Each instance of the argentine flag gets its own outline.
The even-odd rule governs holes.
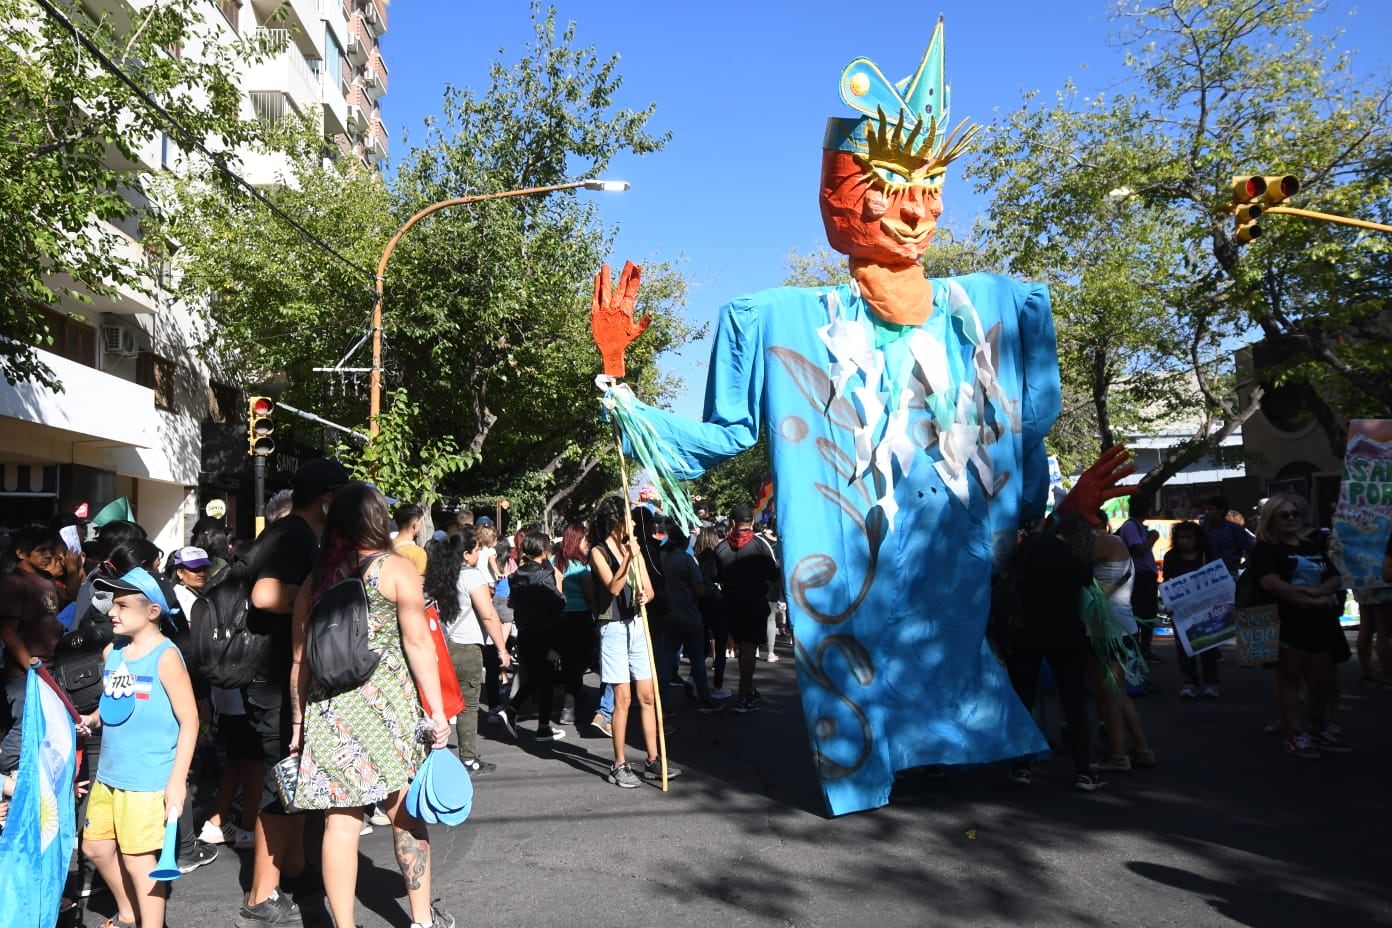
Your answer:
[[[10,811],[0,842],[0,928],[49,928],[55,923],[76,837],[74,794],[76,739],[74,722],[64,699],[32,665],[28,672],[24,712],[22,749]]]

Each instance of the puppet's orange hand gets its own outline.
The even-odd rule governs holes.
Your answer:
[[[1135,471],[1134,465],[1128,463],[1129,453],[1120,443],[1104,451],[1098,458],[1079,478],[1075,485],[1056,508],[1056,514],[1075,513],[1082,516],[1095,526],[1101,523],[1096,513],[1104,501],[1129,493],[1133,488],[1116,485]]]
[[[634,320],[635,304],[641,278],[641,268],[627,261],[620,275],[617,290],[612,288],[610,267],[605,263],[595,278],[591,317],[592,336],[602,355],[604,374],[621,379],[625,373],[624,355],[627,347],[647,328],[652,320],[647,316]]]

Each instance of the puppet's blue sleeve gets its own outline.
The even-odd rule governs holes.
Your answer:
[[[756,442],[761,424],[764,381],[764,327],[760,293],[734,300],[722,308],[710,360],[703,421],[695,422],[649,405],[637,403],[636,413],[653,427],[671,458],[677,479],[692,480],[699,478],[709,468],[751,447]]]
[[[1044,439],[1061,411],[1061,396],[1057,344],[1048,291],[1043,284],[1032,284],[1019,310],[1018,321],[1023,359],[1023,385],[1021,397],[1023,487],[1020,512],[1023,519],[1033,520],[1043,517],[1049,489],[1048,463]]]

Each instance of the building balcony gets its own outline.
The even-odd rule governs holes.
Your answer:
[[[0,416],[41,428],[53,439],[61,441],[104,441],[129,447],[154,447],[161,431],[153,390],[41,349],[35,349],[38,358],[53,371],[65,389],[61,394],[33,382],[10,385],[0,380]]]
[[[324,132],[326,137],[331,137],[337,134],[346,134],[348,130],[348,103],[340,81],[326,70],[320,73],[320,88],[324,119]]]
[[[269,93],[283,94],[299,115],[311,115],[322,102],[320,83],[302,51],[294,42],[291,32],[285,29],[261,29],[256,32],[257,42],[270,56],[248,68],[244,83],[245,89],[253,95]]]
[[[276,31],[287,31],[306,57],[322,57],[324,53],[324,39],[318,0],[250,0],[258,24],[273,24]]]
[[[379,38],[387,29],[387,13],[385,0],[358,0],[359,7],[363,14],[365,25],[373,32],[374,36]]]
[[[386,130],[380,121],[374,119],[370,131],[363,139],[364,152],[369,161],[380,162],[387,158],[389,149]]]
[[[353,66],[360,67],[366,64],[372,49],[372,42],[363,23],[362,13],[354,13],[348,24],[348,32],[344,47],[345,56]]]

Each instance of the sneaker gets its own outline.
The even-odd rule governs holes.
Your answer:
[[[1201,694],[1204,699],[1217,699],[1220,694],[1219,687],[1216,685],[1207,685],[1203,687]]]
[[[591,726],[597,729],[607,737],[612,737],[612,727],[610,721],[606,719],[600,714],[597,713],[591,721]]]
[[[254,906],[244,902],[234,923],[237,928],[258,928],[264,926],[302,925],[302,917],[299,907],[277,890],[273,890],[266,900]]]
[[[1151,769],[1156,767],[1158,763],[1156,755],[1153,750],[1132,750],[1129,755],[1129,759],[1133,768]]]
[[[486,775],[492,773],[497,769],[496,764],[489,762],[485,762],[478,758],[463,761],[464,768],[474,777]]]
[[[702,703],[699,703],[696,711],[700,714],[707,715],[719,712],[724,710],[726,706],[726,702],[710,699]]]
[[[688,700],[695,701],[699,698],[696,690],[696,686],[693,679],[688,677],[682,681],[685,687]]]
[[[205,821],[200,830],[197,836],[197,840],[209,845],[220,845],[226,843],[225,830],[225,826],[214,825],[211,821]]]
[[[252,830],[244,829],[232,823],[227,823],[220,828],[224,839],[224,844],[229,845],[238,851],[254,849],[255,844],[255,836]]]
[[[499,720],[507,730],[510,736],[515,739],[517,737],[516,720],[516,710],[511,707],[503,707],[497,714]]]
[[[776,654],[771,649],[765,660],[771,663],[780,661],[782,659]]]
[[[575,725],[575,714],[573,708],[565,708],[561,711],[558,723],[562,725]]]
[[[1314,745],[1310,737],[1300,731],[1294,734],[1288,734],[1284,739],[1283,745],[1285,752],[1304,760],[1315,760],[1320,758],[1320,752]]]
[[[609,782],[621,788],[635,788],[641,785],[641,781],[633,772],[627,763],[619,766],[612,766],[607,778]]]
[[[1198,694],[1198,689],[1196,685],[1191,683],[1187,683],[1182,686],[1179,696],[1183,699],[1194,700]]]
[[[177,865],[179,870],[182,874],[187,874],[210,863],[217,857],[218,849],[214,846],[203,843],[195,840],[195,847],[192,856],[185,860],[180,860]]]
[[[411,922],[411,928],[455,928],[456,922],[454,916],[443,909],[437,900],[431,904],[431,922],[424,924],[416,922]]]
[[[734,707],[734,712],[738,714],[746,714],[758,711],[761,707],[761,703],[750,696],[737,701]]]
[[[1027,767],[1019,767],[1011,770],[1009,774],[1009,779],[1011,783],[1021,786],[1030,786],[1032,783],[1032,771]]]
[[[538,729],[535,735],[535,740],[544,742],[557,741],[564,739],[565,733],[564,729],[549,725]]]
[[[360,837],[372,834],[374,831],[374,827],[370,820],[365,818],[360,828]]]
[[[1130,757],[1126,755],[1112,755],[1096,766],[1100,771],[1129,772],[1132,770],[1132,762]]]
[[[1309,738],[1315,748],[1322,752],[1341,753],[1351,753],[1353,749],[1337,735],[1327,727],[1323,730],[1310,733]]]
[[[1344,728],[1338,721],[1330,720],[1325,724],[1324,729],[1327,732],[1334,735],[1342,735],[1344,732]]]
[[[1283,731],[1283,724],[1278,720],[1266,724],[1263,729],[1263,733],[1267,735],[1281,734]]]
[[[124,922],[113,916],[103,922],[101,928],[138,928],[135,922]]]
[[[729,689],[719,688],[711,691],[709,695],[712,700],[729,700],[733,694]]]
[[[370,808],[370,814],[367,819],[373,826],[388,826],[392,824],[390,816],[378,806],[375,805]]]
[[[1102,779],[1095,766],[1086,773],[1079,773],[1075,775],[1073,787],[1078,790],[1092,792],[1107,786],[1106,781]]]
[[[661,763],[660,759],[655,759],[645,762],[642,777],[651,781],[659,781],[661,778]],[[682,775],[682,769],[668,762],[667,775],[668,780],[674,779]]]

